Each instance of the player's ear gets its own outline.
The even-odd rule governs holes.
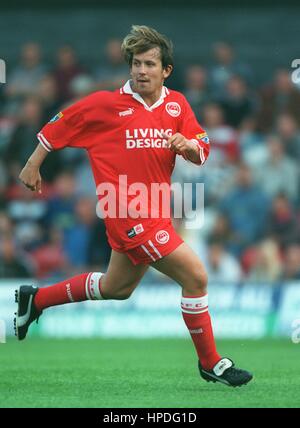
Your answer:
[[[167,79],[170,75],[172,73],[173,67],[172,65],[170,65],[166,66],[163,70],[163,75],[164,79]]]

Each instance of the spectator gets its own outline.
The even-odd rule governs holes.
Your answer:
[[[45,123],[49,122],[52,118],[54,116],[59,112],[61,106],[57,84],[55,78],[51,74],[47,74],[42,78],[37,87],[37,93],[42,103],[43,107],[43,113],[42,122]]]
[[[121,49],[121,40],[113,38],[109,40],[106,45],[106,59],[102,65],[96,69],[95,73],[96,85],[98,90],[113,90],[121,87],[128,78],[128,68],[124,60]]]
[[[14,222],[14,231],[15,237],[19,245],[24,249],[29,250],[41,241],[41,228],[46,212],[46,202],[40,198],[36,198],[30,190],[19,188],[19,195],[15,194],[14,198],[7,203],[7,213],[12,221]]]
[[[244,119],[252,116],[256,109],[256,104],[254,99],[249,92],[245,81],[241,77],[237,76],[231,76],[227,82],[224,96],[219,100],[221,105],[224,112],[225,119],[226,123],[234,128],[238,128]]]
[[[73,174],[69,172],[62,172],[56,179],[54,183],[54,195],[49,198],[48,202],[46,218],[46,224],[50,227],[54,226],[62,230],[64,230],[73,227],[75,221],[74,216],[74,210],[77,198],[77,195],[75,185],[75,180]]]
[[[95,87],[95,83],[92,77],[87,74],[81,74],[75,77],[74,77],[70,83],[70,91],[72,96],[73,102],[82,98],[88,95],[94,91]]]
[[[203,174],[203,180],[205,184],[205,189],[207,196],[206,203],[216,203],[229,192],[233,184],[233,179],[236,168],[236,163],[239,158],[239,146],[237,133],[230,127],[225,124],[222,110],[217,104],[208,104],[204,109],[204,126],[209,136],[211,143],[211,149],[210,156],[200,172]]]
[[[13,236],[13,224],[11,220],[7,214],[5,212],[1,211],[0,212],[0,237],[9,237]]]
[[[16,247],[12,238],[7,236],[0,239],[0,278],[29,278],[33,276],[33,272],[31,267],[24,254],[18,253]]]
[[[241,281],[242,277],[242,271],[239,264],[238,260],[225,250],[224,246],[220,242],[216,241],[212,241],[209,245],[208,250],[208,255],[207,260],[205,263],[210,282],[218,282],[222,284],[229,282],[237,282]]]
[[[77,200],[75,207],[75,214],[76,218],[73,226],[65,230],[64,239],[64,248],[69,260],[72,265],[77,267],[82,270],[87,268],[89,264],[89,253],[93,230],[97,220],[96,213],[96,200],[86,197],[82,197]]]
[[[77,166],[75,171],[74,172],[74,177],[76,181],[76,188],[79,194],[82,195],[93,197],[95,197],[95,187],[93,175],[88,162],[88,158],[86,155],[85,157],[81,163]]]
[[[204,109],[204,114],[203,119],[205,128],[213,145],[213,150],[209,159],[211,161],[223,163],[227,161],[236,162],[239,158],[239,145],[236,132],[229,126],[225,123],[223,111],[217,104],[208,104]]]
[[[279,280],[282,274],[282,260],[280,250],[278,244],[275,240],[271,239],[267,239],[255,247],[254,253],[252,257],[252,262],[247,276],[247,280],[255,282],[262,282],[273,283]],[[244,255],[244,259],[248,256]]]
[[[21,51],[21,57],[20,64],[13,70],[9,76],[6,88],[6,94],[9,100],[19,100],[30,95],[35,94],[37,86],[48,70],[45,65],[41,63],[41,50],[39,44],[31,42],[22,46]]]
[[[36,146],[37,142],[36,134],[40,129],[42,125],[42,121],[43,111],[41,101],[35,96],[29,96],[24,101],[20,113],[19,122],[4,153],[4,156],[7,163],[11,178],[16,178],[27,161],[28,158]]]
[[[244,163],[245,163],[252,168],[259,165],[266,160],[268,155],[268,151],[265,144],[264,136],[257,131],[257,119],[253,116],[244,119],[240,125],[239,130],[239,140],[241,152],[241,157]]]
[[[58,49],[57,56],[57,65],[53,72],[54,79],[55,79],[61,104],[68,101],[72,98],[72,94],[71,90],[70,85],[73,79],[78,76],[86,73],[84,67],[80,64],[75,51],[70,45],[64,45]]]
[[[240,62],[235,60],[235,53],[233,47],[229,43],[223,42],[217,42],[213,47],[214,64],[211,69],[210,76],[210,85],[215,97],[224,96],[226,84],[233,75],[239,75],[243,78],[249,83],[251,76],[251,72],[248,66]]]
[[[279,135],[284,145],[284,149],[286,154],[294,159],[295,161],[300,162],[300,131],[297,122],[293,116],[289,114],[282,114],[278,116],[276,123],[276,127]]]
[[[186,69],[185,80],[185,88],[183,92],[191,106],[199,121],[201,121],[203,116],[203,109],[206,104],[210,101],[210,97],[207,85],[207,74],[206,70],[203,66],[197,65],[191,65]]]
[[[286,251],[285,256],[284,270],[283,272],[282,279],[286,281],[295,280],[300,280],[300,245],[295,243],[289,246]]]
[[[277,242],[280,246],[281,249],[285,249],[290,243],[296,239],[300,239],[300,232],[299,227],[297,223],[296,213],[294,211],[292,206],[287,197],[284,193],[281,193],[276,196],[272,202],[272,206],[271,211],[269,217],[267,221],[267,225],[266,229],[269,235],[273,237]]]
[[[283,143],[278,136],[272,136],[267,139],[267,145],[269,152],[268,159],[260,165],[254,169],[257,184],[261,187],[264,192],[272,198],[276,196],[279,192],[283,192],[295,203],[298,197],[299,185],[299,174],[297,162],[285,155]]]
[[[220,201],[219,208],[221,212],[228,217],[233,234],[233,243],[232,247],[235,255],[239,256],[247,247],[263,237],[264,233],[265,222],[267,217],[269,200],[266,194],[256,186],[253,182],[251,171],[246,165],[241,164],[237,172],[236,179],[236,184],[229,194]]]
[[[111,247],[109,246],[105,229],[104,221],[98,218],[94,224],[91,233],[91,238],[89,242],[88,253],[88,260],[91,272],[94,268],[106,270],[108,265],[111,253]]]
[[[48,236],[44,243],[31,252],[32,258],[36,267],[36,271],[35,276],[39,279],[45,279],[49,277],[58,276],[63,276],[69,271],[70,267],[66,256],[63,250],[63,235],[62,231],[58,228],[54,226],[48,230]]]
[[[234,243],[233,240],[234,239],[232,230],[230,227],[230,223],[228,217],[218,212],[217,218],[215,220],[214,224],[208,237],[208,241],[215,242],[219,242],[223,245],[225,250],[231,252],[233,252]]]
[[[1,158],[2,158],[5,152],[6,148],[17,125],[17,114],[11,113],[5,113],[4,111],[2,117],[0,114],[0,154]],[[5,110],[5,102],[1,105],[3,106],[3,110]]]
[[[280,69],[275,74],[273,82],[271,85],[263,89],[260,94],[261,102],[261,107],[258,116],[259,121],[258,122],[259,129],[263,132],[270,132],[275,127],[276,119],[279,114],[286,113],[292,116],[296,121],[299,126],[300,124],[300,94],[298,89],[294,85],[291,79],[290,70]]]

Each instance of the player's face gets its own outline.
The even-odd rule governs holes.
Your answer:
[[[143,53],[134,55],[133,58],[131,70],[131,75],[133,83],[133,90],[144,97],[148,97],[159,98],[164,81],[170,74],[172,70],[172,65],[163,70],[159,48],[153,48]]]

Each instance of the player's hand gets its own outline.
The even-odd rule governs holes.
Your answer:
[[[167,141],[168,147],[171,151],[173,151],[178,154],[180,154],[188,152],[192,150],[194,150],[194,144],[190,141],[185,138],[182,134],[178,133],[176,133],[170,136],[163,132],[162,135]]]
[[[20,181],[28,188],[33,191],[36,191],[41,194],[42,192],[42,186],[41,188],[42,181],[40,173],[39,168],[29,163],[31,162],[27,162],[25,166],[22,170],[19,176]]]

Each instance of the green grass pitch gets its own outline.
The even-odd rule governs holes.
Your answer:
[[[0,407],[42,407],[157,408],[161,407],[182,408],[223,407],[300,407],[300,345],[287,340],[233,341],[218,341],[219,353],[235,360],[237,365],[254,373],[254,380],[247,385],[240,388],[230,388],[221,384],[206,383],[199,377],[195,352],[191,341],[187,339],[102,339],[64,340],[29,338],[22,342],[10,338],[6,344],[0,344]]]

